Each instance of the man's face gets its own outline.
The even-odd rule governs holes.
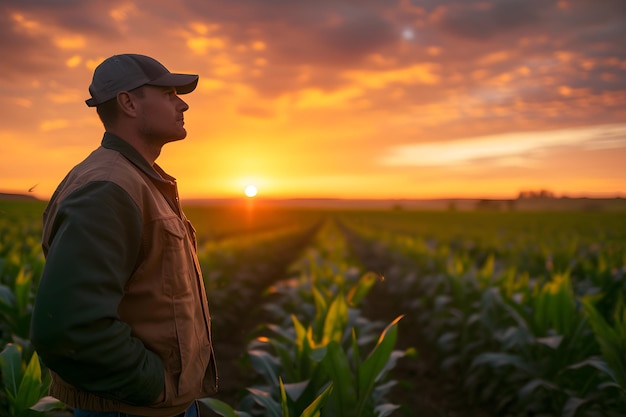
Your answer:
[[[173,87],[160,87],[147,85],[142,87],[140,91],[135,96],[138,106],[138,117],[140,133],[149,143],[157,145],[163,145],[169,142],[184,139],[187,133],[184,127],[184,119],[183,114],[189,107],[186,102],[180,99]]]

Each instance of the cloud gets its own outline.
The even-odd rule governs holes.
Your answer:
[[[553,131],[541,131],[517,132],[488,136],[467,138],[461,141],[412,144],[393,147],[379,161],[382,165],[393,166],[435,166],[464,164],[479,160],[489,160],[496,163],[502,159],[506,161],[524,165],[532,162],[532,156],[548,148],[561,147],[576,147],[590,149],[626,148],[626,124],[619,125],[599,126],[573,129],[564,129]]]
[[[83,105],[93,70],[100,61],[113,53],[136,52],[154,56],[173,71],[200,73],[199,88],[188,98],[192,108],[189,119],[190,134],[211,138],[204,153],[187,144],[202,165],[207,155],[222,155],[218,147],[231,146],[228,158],[236,158],[245,142],[263,132],[264,149],[280,149],[279,156],[296,161],[298,155],[307,155],[311,178],[322,166],[326,172],[417,171],[416,164],[440,164],[436,174],[455,178],[447,169],[457,163],[469,168],[509,164],[523,167],[549,154],[560,155],[572,147],[598,155],[607,148],[624,145],[619,132],[587,141],[579,136],[593,134],[583,126],[606,126],[626,121],[626,32],[624,0],[359,0],[240,0],[231,2],[204,0],[134,2],[123,0],[7,0],[0,3],[0,55],[10,58],[0,60],[0,125],[38,147],[53,144],[61,149],[70,146],[89,146],[84,136],[99,136],[102,128],[94,112]],[[547,134],[566,131],[571,143]],[[510,132],[527,132],[520,137]],[[289,157],[283,152],[291,145]]]
[[[443,30],[454,35],[475,40],[485,40],[522,27],[538,23],[540,19],[538,11],[541,7],[541,3],[545,4],[550,2],[526,0],[502,0],[490,2],[458,2],[455,6],[441,8],[438,23]]]

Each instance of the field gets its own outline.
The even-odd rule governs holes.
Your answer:
[[[221,391],[213,398],[202,400],[202,416],[483,416],[623,416],[626,412],[626,216],[623,211],[458,211],[322,209],[255,207],[251,204],[228,207],[185,206],[185,211],[196,227],[199,241],[198,250],[210,304]],[[0,202],[0,415],[14,417],[43,415],[68,417],[71,411],[46,395],[48,378],[29,341],[30,314],[44,262],[40,246],[42,202]]]

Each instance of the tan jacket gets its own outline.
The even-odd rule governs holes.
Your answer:
[[[46,254],[46,264],[36,299],[32,330],[33,343],[53,376],[50,394],[72,407],[102,411],[118,411],[145,416],[166,417],[183,412],[195,399],[214,394],[217,389],[217,374],[211,338],[210,316],[202,275],[196,253],[195,231],[180,208],[175,180],[157,166],[151,167],[127,144],[113,135],[105,134],[103,145],[70,172],[54,194],[44,215],[43,249]]]

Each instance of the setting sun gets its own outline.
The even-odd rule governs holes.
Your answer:
[[[257,195],[257,188],[253,185],[248,185],[245,189],[245,195],[248,197],[253,197]]]

